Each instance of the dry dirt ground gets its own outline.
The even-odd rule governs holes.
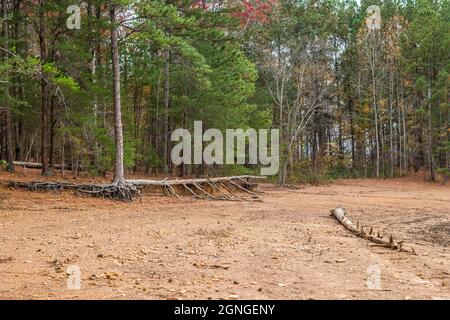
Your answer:
[[[346,180],[319,187],[305,186],[296,190],[275,188],[264,184],[260,189],[264,191],[264,203],[228,202],[168,198],[148,194],[132,204],[76,196],[69,192],[53,193],[18,191],[0,187],[0,298],[5,299],[450,299],[450,186],[428,184],[417,179],[398,179],[394,180]],[[375,246],[349,233],[329,216],[329,210],[337,206],[346,206],[351,218],[405,242],[404,248],[413,247],[418,255],[402,253]],[[68,290],[67,267],[77,265],[81,272],[81,290]],[[1,173],[0,180],[37,178],[37,173],[29,169],[26,176]],[[369,289],[367,283],[375,284],[378,269],[381,281],[379,290]]]

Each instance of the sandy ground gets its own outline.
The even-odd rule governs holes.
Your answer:
[[[0,186],[0,299],[15,299],[450,299],[450,186],[434,185],[411,179],[390,180],[348,180],[317,187],[306,186],[295,190],[275,188],[264,184],[260,189],[264,191],[264,203],[226,202],[168,198],[146,195],[139,201],[129,204],[99,199],[78,197],[69,192],[58,194],[9,190]],[[405,242],[403,247],[416,249],[417,256],[374,246],[348,232],[329,216],[329,210],[338,206],[346,207],[351,218]],[[66,273],[70,265],[81,270],[81,289],[69,290],[66,284],[77,277]],[[0,173],[0,181],[18,177]],[[376,275],[379,270],[381,286],[377,289]],[[29,170],[25,179],[30,179],[36,174]]]

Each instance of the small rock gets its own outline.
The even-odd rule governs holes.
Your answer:
[[[105,275],[107,279],[111,280],[115,280],[119,278],[119,274],[115,272],[107,272]]]

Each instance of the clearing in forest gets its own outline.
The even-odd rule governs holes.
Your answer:
[[[144,194],[141,201],[127,203],[74,195],[70,192],[56,193],[19,191],[1,187],[0,210],[0,298],[149,299],[171,299],[175,298],[198,299],[395,299],[450,299],[450,186],[431,184],[412,179],[387,180],[341,180],[325,186],[301,186],[297,189],[280,189],[267,184],[260,185],[258,189],[264,191],[263,202],[243,202],[196,200],[185,197],[180,199]],[[351,218],[405,241],[404,246],[413,247],[417,256],[376,246],[364,239],[356,237],[329,216],[329,210],[344,205]],[[69,266],[78,266],[81,273],[81,288],[75,291],[67,288]],[[374,268],[380,272],[379,289],[369,289]],[[29,169],[20,179],[31,182],[39,173]],[[12,175],[1,173],[1,182],[9,181]]]

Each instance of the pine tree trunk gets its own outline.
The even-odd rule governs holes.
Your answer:
[[[54,166],[54,137],[56,121],[55,118],[55,96],[51,94],[50,109],[50,127],[49,134],[50,132],[49,159],[49,169],[53,174]]]
[[[92,82],[95,86],[97,82],[97,73],[98,51],[99,42],[95,33],[96,31],[93,25],[92,19],[99,19],[96,15],[97,8],[96,8],[95,4],[92,4],[92,1],[88,1],[87,9],[87,13],[89,17],[89,29],[93,36],[90,39],[90,55],[89,68]],[[100,161],[100,146],[98,142],[94,139],[92,146],[92,161],[94,166],[98,168]],[[94,128],[97,126],[98,106],[98,102],[97,93],[94,93],[94,99],[92,109],[92,125]]]
[[[41,101],[41,152],[42,174],[44,176],[50,176],[51,172],[49,166],[48,152],[49,146],[48,147],[49,139],[48,98],[50,93],[50,89],[44,75],[41,81],[41,90],[42,94]],[[48,49],[46,35],[46,20],[44,14],[43,7],[44,1],[41,0],[39,3],[39,30],[40,56],[41,65],[45,64],[47,60],[48,56]]]
[[[430,174],[430,181],[434,182],[436,180],[435,175],[433,159],[433,137],[432,116],[432,107],[431,102],[428,102],[428,155],[428,162]],[[430,100],[432,96],[431,87],[430,82],[428,85],[428,100]]]
[[[404,155],[403,157],[404,161],[404,165],[403,165],[406,175],[408,172],[409,168],[408,166],[410,162],[409,162],[408,158],[409,152],[407,142],[408,141],[407,136],[406,117],[407,116],[404,104],[403,103],[403,95],[402,98],[402,113],[403,133],[403,149]]]
[[[164,102],[163,125],[163,170],[166,175],[169,171],[169,164],[168,166],[169,158],[169,128],[170,124],[169,119],[170,90],[170,52],[166,49],[163,56],[164,58]]]
[[[397,137],[398,145],[398,155],[399,175],[403,177],[403,151],[402,130],[402,122],[401,118],[400,99],[400,88],[399,88],[401,80],[401,76],[397,70],[396,89],[396,95],[397,117],[397,125],[398,123],[397,131],[398,139]]]
[[[379,178],[380,176],[380,140],[379,136],[378,119],[378,110],[376,94],[376,85],[374,65],[375,62],[373,60],[372,69],[372,94],[374,111],[375,119],[375,128],[376,150],[376,177]]]
[[[112,68],[113,68],[113,97],[115,130],[115,141],[116,151],[115,164],[114,183],[119,184],[125,184],[124,173],[124,163],[123,158],[124,154],[123,149],[123,133],[121,111],[120,77],[119,51],[118,42],[118,33],[116,17],[116,5],[111,3],[110,8],[111,36]]]
[[[389,149],[390,170],[390,177],[393,178],[394,176],[394,154],[393,133],[393,106],[392,106],[394,99],[394,88],[393,77],[393,73],[391,70],[390,75],[390,83],[389,104],[389,145],[390,151]]]
[[[4,105],[5,120],[6,128],[6,138],[7,158],[8,166],[7,170],[11,173],[15,172],[14,163],[14,147],[12,135],[12,130],[13,132],[12,126],[11,111],[7,101]],[[7,17],[8,15],[7,0],[2,0],[3,29],[5,47],[8,51],[9,44],[8,43],[9,29]],[[9,95],[9,86],[6,90],[6,94]],[[4,55],[7,56],[7,54]]]

